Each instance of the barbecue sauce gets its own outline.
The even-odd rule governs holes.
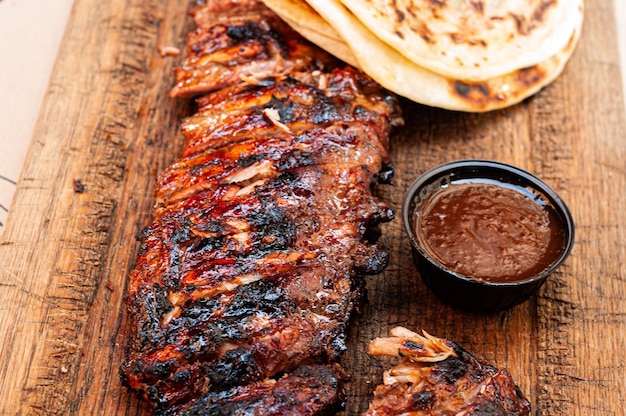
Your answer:
[[[445,267],[461,275],[481,280],[496,282],[504,282],[522,280],[537,275],[552,265],[564,250],[565,242],[565,226],[549,203],[527,189],[488,181],[483,183],[451,183],[432,192],[420,205],[416,211],[415,233],[429,255]]]

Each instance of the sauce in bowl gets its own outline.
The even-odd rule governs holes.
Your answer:
[[[402,220],[411,244],[411,255],[423,282],[442,300],[454,306],[477,312],[490,312],[505,309],[525,301],[543,285],[548,278],[568,257],[574,244],[575,230],[572,216],[563,200],[541,179],[530,173],[514,166],[495,161],[473,159],[449,162],[435,167],[423,173],[407,188],[402,207]]]
[[[453,272],[475,279],[493,282],[507,282],[526,279],[535,276],[555,263],[565,249],[565,226],[549,202],[531,189],[487,179],[445,183],[425,197],[414,212],[414,233],[424,250],[435,260]]]

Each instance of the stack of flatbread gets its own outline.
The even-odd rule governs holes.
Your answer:
[[[583,19],[583,0],[263,0],[266,4],[302,35],[343,60],[361,69],[389,90],[422,104],[454,110],[479,112],[503,108],[517,103],[537,92],[558,76],[573,53],[581,32]]]

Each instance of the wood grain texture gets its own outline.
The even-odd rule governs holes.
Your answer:
[[[135,236],[150,219],[156,175],[177,156],[183,139],[177,130],[181,117],[189,111],[188,104],[167,98],[176,58],[162,58],[157,46],[172,45],[183,48],[186,32],[193,26],[186,15],[189,5],[186,0],[76,0],[69,24],[0,245],[0,414],[106,415],[144,415],[149,411],[120,384],[118,375],[124,332],[123,293],[137,248]],[[455,340],[482,359],[509,369],[531,401],[535,415],[624,415],[626,383],[626,265],[626,147],[624,115],[612,4],[598,0],[589,0],[581,43],[562,77],[538,95],[515,107],[487,114],[462,114],[402,102],[407,123],[393,138],[391,156],[397,172],[393,186],[380,186],[378,192],[399,212],[404,191],[421,172],[440,163],[463,158],[486,158],[511,163],[537,174],[556,189],[571,208],[577,227],[577,242],[569,259],[528,302],[503,312],[486,315],[466,313],[442,304],[425,288],[410,260],[410,247],[399,219],[385,226],[380,244],[391,253],[390,265],[383,274],[367,278],[368,298],[349,333],[349,348],[341,360],[352,373],[345,415],[355,415],[364,409],[388,362],[367,356],[364,348],[373,337],[384,335],[395,325],[427,329],[431,334]],[[82,193],[74,191],[74,179],[85,185]]]

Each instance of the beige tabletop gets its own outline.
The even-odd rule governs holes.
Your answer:
[[[48,82],[71,8],[73,0],[42,1],[38,0],[0,0],[0,92],[0,233],[7,216],[16,183],[19,178],[21,169],[43,99],[48,86]]]
[[[42,1],[38,0],[0,0],[0,59],[1,64],[0,89],[0,233],[6,220],[16,182],[19,180],[22,164],[31,140],[32,133],[43,98],[48,87],[48,82],[67,20],[71,12],[73,0]],[[618,25],[622,72],[626,70],[626,4],[619,0],[614,0]]]

